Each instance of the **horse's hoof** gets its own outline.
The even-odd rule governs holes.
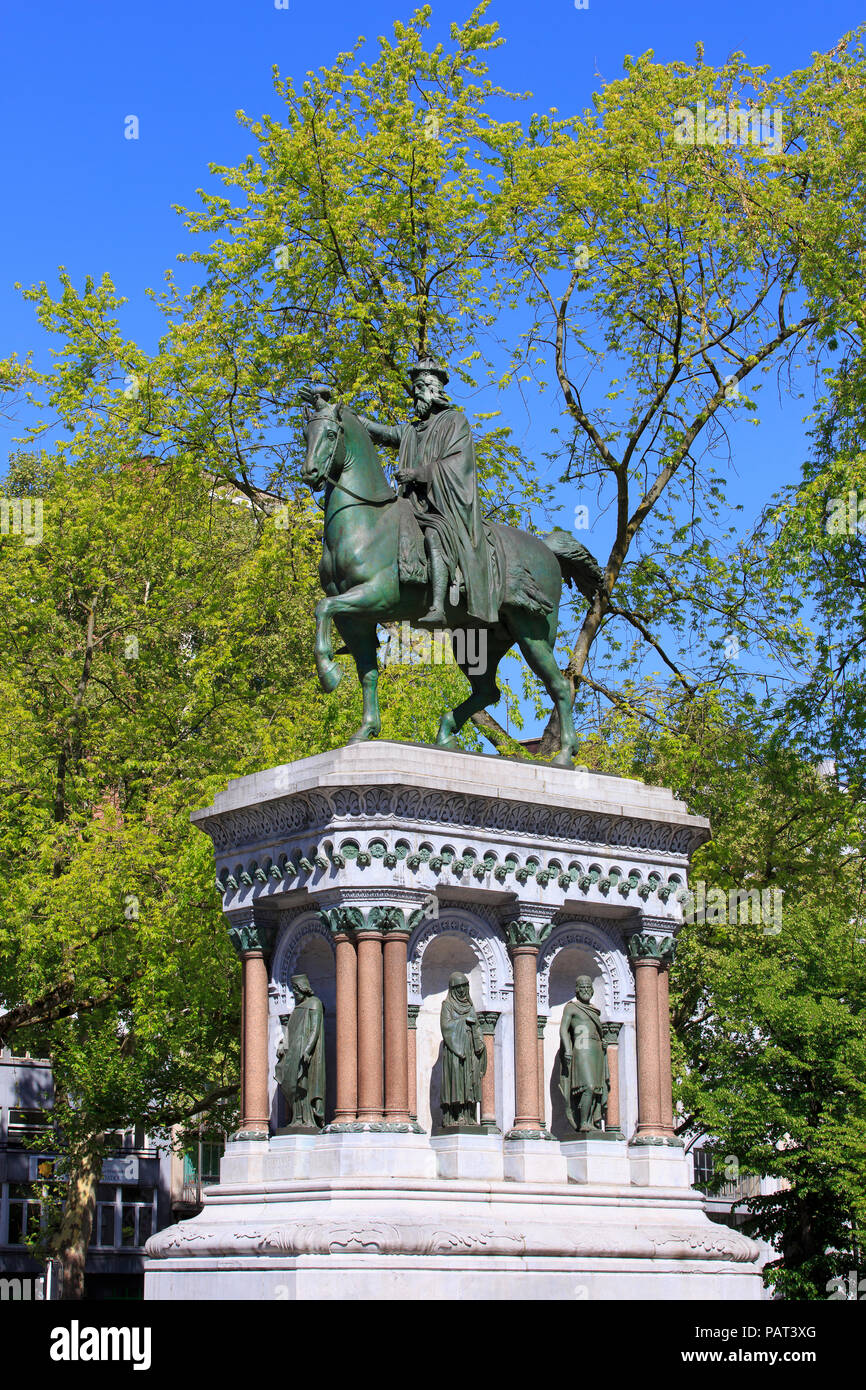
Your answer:
[[[551,765],[564,768],[566,768],[570,770],[574,768],[574,760],[573,756],[570,752],[563,750],[553,760]]]
[[[352,744],[367,741],[377,736],[381,729],[374,726],[366,726],[362,724],[359,728],[347,741],[348,744]]]
[[[460,745],[456,738],[450,736],[445,738],[437,738],[435,747],[450,751],[460,751]]]
[[[435,629],[447,626],[447,619],[444,609],[431,609],[428,613],[417,619],[416,626],[420,628],[426,628]]]
[[[327,693],[332,693],[338,686],[343,676],[343,671],[335,662],[330,661],[317,666],[318,674],[321,687]]]

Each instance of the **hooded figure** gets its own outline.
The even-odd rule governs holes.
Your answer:
[[[450,976],[448,993],[441,1007],[440,1023],[444,1046],[443,1051],[440,1099],[443,1127],[453,1127],[459,1124],[476,1125],[476,1106],[481,1102],[481,1080],[487,1069],[487,1056],[482,1033],[469,993],[469,981],[463,973],[455,972]]]
[[[323,1128],[325,1115],[325,1086],[324,1013],[322,1002],[314,995],[307,976],[300,973],[291,977],[290,983],[296,1001],[294,1010],[283,1022],[283,1037],[278,1041],[275,1077],[289,1106],[289,1129],[316,1132]]]

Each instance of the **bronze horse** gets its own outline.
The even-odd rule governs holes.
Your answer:
[[[343,405],[326,403],[308,416],[304,432],[307,448],[301,476],[314,492],[324,489],[324,529],[320,579],[325,596],[316,606],[315,662],[322,689],[333,692],[342,676],[331,646],[331,619],[355,661],[363,695],[363,720],[350,743],[376,737],[381,727],[378,699],[377,625],[404,620],[417,621],[430,605],[430,588],[423,582],[400,582],[400,508],[369,435],[355,414]],[[497,622],[486,626],[467,614],[463,600],[445,605],[448,630],[486,630],[486,662],[466,662],[469,641],[453,644],[455,659],[472,687],[468,699],[441,717],[435,746],[457,749],[455,735],[473,714],[499,701],[501,694],[496,682],[498,664],[515,643],[550,695],[559,716],[560,750],[553,763],[571,768],[576,746],[570,685],[558,667],[554,654],[563,577],[590,598],[603,577],[590,553],[570,534],[556,529],[543,539],[513,527],[494,524],[488,529],[495,534],[505,566]]]

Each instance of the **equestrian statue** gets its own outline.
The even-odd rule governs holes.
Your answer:
[[[542,538],[511,526],[484,522],[480,507],[474,447],[467,417],[445,396],[446,368],[426,357],[409,368],[415,414],[407,423],[384,425],[353,413],[347,406],[332,402],[330,387],[303,387],[301,397],[308,408],[305,426],[306,454],[301,476],[314,492],[324,491],[324,530],[320,577],[325,596],[316,607],[315,661],[322,689],[333,692],[343,675],[332,650],[331,621],[356,664],[363,695],[363,720],[350,742],[376,737],[381,726],[377,692],[377,626],[406,620],[418,627],[450,631],[455,659],[472,687],[466,700],[441,718],[435,746],[457,749],[455,735],[472,715],[501,699],[495,676],[499,663],[515,642],[553,701],[559,718],[560,746],[555,765],[572,767],[576,744],[570,687],[554,656],[563,579],[591,600],[604,579],[597,562],[575,537],[558,527]],[[397,492],[389,485],[374,444],[398,449]],[[485,636],[471,648],[464,635],[474,628]],[[465,661],[469,649],[486,654],[484,661]]]

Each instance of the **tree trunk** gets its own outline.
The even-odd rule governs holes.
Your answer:
[[[84,1295],[85,1262],[92,1231],[96,1202],[96,1191],[102,1164],[101,1155],[86,1150],[71,1157],[68,1192],[56,1246],[62,1269],[62,1300],[80,1300]]]

